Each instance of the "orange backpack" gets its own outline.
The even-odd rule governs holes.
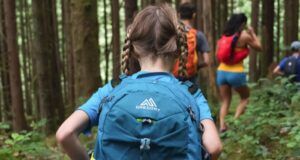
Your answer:
[[[188,52],[187,61],[186,65],[187,77],[179,77],[182,78],[187,79],[192,77],[195,75],[196,75],[198,68],[198,57],[196,49],[197,41],[197,30],[192,28],[187,32],[187,40]],[[175,77],[178,77],[179,61],[180,60],[176,60],[173,70],[173,73]]]

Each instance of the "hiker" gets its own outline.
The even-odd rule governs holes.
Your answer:
[[[227,126],[225,122],[225,117],[228,113],[228,112],[232,97],[232,89],[234,89],[239,95],[241,99],[236,109],[235,116],[233,117],[238,118],[245,110],[246,106],[248,102],[249,94],[249,89],[246,83],[246,73],[244,72],[243,59],[247,57],[249,53],[249,47],[250,47],[256,50],[262,50],[261,44],[258,38],[251,27],[247,28],[247,18],[243,12],[239,14],[233,14],[227,22],[224,29],[223,34],[218,41],[217,46],[217,58],[219,62],[219,65],[217,69],[217,77],[216,79],[221,98],[220,119],[220,131],[223,132],[227,130]]]
[[[91,159],[153,159],[157,160],[172,159],[202,159],[201,155],[209,157],[205,150],[211,154],[212,159],[216,159],[221,150],[221,144],[216,127],[212,119],[209,107],[204,97],[199,89],[189,81],[181,82],[176,79],[171,72],[175,59],[179,57],[182,66],[184,66],[187,49],[185,35],[183,27],[178,22],[175,10],[167,5],[161,6],[148,6],[137,14],[132,23],[128,28],[126,39],[122,55],[122,71],[126,73],[117,78],[97,90],[88,101],[81,106],[69,117],[65,120],[56,133],[56,139],[70,158],[84,160],[89,158],[87,153],[77,137],[82,132],[86,133],[90,131],[91,127],[98,125],[97,138],[93,155]],[[140,71],[133,73],[129,63],[131,58],[136,58],[139,63]],[[185,72],[183,67],[181,67],[180,74],[184,76]],[[201,145],[205,148],[201,150]]]
[[[287,77],[288,77],[292,75],[296,76],[292,78],[292,82],[300,82],[300,41],[295,41],[291,43],[291,51],[293,52],[291,56],[286,57],[280,61],[279,65],[273,70],[273,72],[274,74],[283,75]]]
[[[195,29],[192,24],[194,23],[196,15],[196,9],[194,5],[194,4],[187,2],[180,5],[178,10],[178,14],[181,21],[184,25],[187,33],[187,37],[188,53],[186,67],[187,73],[187,77],[180,77],[178,74],[178,70],[179,62],[177,61],[176,63],[173,71],[174,75],[180,79],[185,80],[189,80],[193,82],[193,83],[197,83],[198,76],[197,74],[199,69],[205,67],[209,65],[209,53],[210,49],[207,41],[205,36],[202,32]],[[200,58],[204,59],[202,60],[204,61],[200,61]]]

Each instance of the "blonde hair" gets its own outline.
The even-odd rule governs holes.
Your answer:
[[[162,58],[164,62],[173,66],[175,62],[176,58],[179,58],[179,76],[186,76],[186,70],[185,66],[187,57],[187,46],[185,29],[183,24],[179,22],[174,9],[167,5],[163,5],[161,6],[149,6],[144,9],[136,15],[132,24],[128,28],[126,36],[125,43],[123,49],[121,66],[124,73],[130,75],[140,70],[140,67],[137,61],[138,57],[151,55],[153,59],[160,57]]]

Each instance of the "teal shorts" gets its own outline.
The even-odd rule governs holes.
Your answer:
[[[224,85],[228,85],[234,88],[240,87],[242,86],[246,86],[246,73],[242,72],[233,72],[221,71],[217,71],[217,85],[219,86]]]

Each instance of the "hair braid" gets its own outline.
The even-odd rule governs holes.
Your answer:
[[[131,44],[132,46],[130,39],[130,31],[129,29],[126,35],[125,42],[123,49],[122,56],[121,54],[122,59],[121,64],[121,68],[123,72],[124,73],[128,75],[129,73],[129,60],[131,49]]]
[[[184,28],[184,23],[183,25],[180,21],[177,27],[178,33],[178,41],[179,55],[179,64],[178,75],[181,77],[185,77],[187,76],[186,65],[188,52],[187,39],[186,34],[186,30]]]

